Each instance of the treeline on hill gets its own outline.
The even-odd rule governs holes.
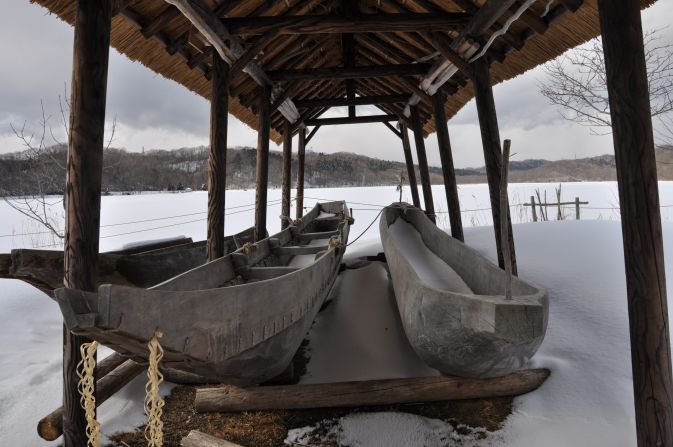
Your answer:
[[[207,184],[208,147],[197,147],[172,150],[152,150],[140,153],[111,148],[105,151],[102,184],[103,191],[151,191],[172,190],[185,188],[200,189]],[[306,152],[305,187],[333,187],[389,185],[397,184],[400,171],[406,176],[406,168],[403,163],[376,159],[350,153],[340,153],[330,154]],[[26,152],[11,153],[0,156],[0,191],[3,195],[62,194],[65,184],[66,146],[60,145],[44,149],[37,154]],[[229,149],[227,153],[227,188],[232,189],[255,188],[256,150],[248,147]],[[281,187],[282,153],[271,150],[269,158],[269,187]],[[441,168],[431,168],[433,182],[441,182]],[[292,179],[296,179],[296,152],[292,161]]]

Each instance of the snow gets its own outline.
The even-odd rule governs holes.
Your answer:
[[[611,209],[618,204],[615,183],[563,184],[564,198],[589,200],[591,209],[582,209],[582,218],[593,220],[530,223],[529,209],[512,207],[519,275],[549,290],[550,313],[547,337],[529,367],[550,367],[552,375],[539,390],[515,399],[513,412],[500,432],[487,434],[485,439],[458,436],[450,423],[400,413],[352,414],[334,422],[334,433],[344,445],[359,446],[395,445],[418,446],[470,445],[561,446],[635,446],[635,436],[626,294],[619,212]],[[319,314],[309,335],[311,359],[303,383],[430,375],[436,373],[421,363],[406,341],[383,263],[356,263],[356,257],[382,252],[376,223],[357,243],[347,249],[346,260],[352,267],[340,275],[327,308]],[[61,403],[61,317],[55,304],[41,292],[16,280],[0,280],[0,445],[50,445],[36,436],[36,422]],[[150,194],[103,197],[101,241],[101,250],[111,250],[137,241],[175,237],[183,234],[198,240],[205,238],[206,195],[200,191],[187,194]],[[350,228],[352,241],[373,221],[381,206],[398,200],[395,187],[306,190],[306,206],[312,206],[315,198],[347,200],[354,209],[355,224]],[[142,405],[144,377],[140,377],[103,405],[99,413],[104,433],[130,429],[143,423]],[[494,235],[488,211],[465,211],[464,216],[466,243],[495,260]],[[254,191],[227,191],[227,234],[248,228],[253,220]],[[673,182],[660,182],[667,277],[673,276]],[[35,227],[1,202],[0,236],[36,231]],[[488,208],[488,191],[485,185],[462,185],[459,189],[463,210]],[[50,243],[44,235],[0,237],[0,251]],[[537,187],[552,194],[554,185],[511,185],[510,195],[512,203],[527,201]],[[269,191],[269,233],[277,232],[281,223],[273,214],[280,214],[279,190]],[[446,209],[442,185],[434,187],[437,210]],[[439,225],[446,230],[448,218],[440,213]],[[168,216],[166,220],[139,222]]]
[[[410,224],[399,217],[389,228],[394,243],[410,262],[414,270],[423,283],[433,288],[467,294],[473,294],[473,292],[460,276],[445,262],[434,253],[426,246],[417,230]]]

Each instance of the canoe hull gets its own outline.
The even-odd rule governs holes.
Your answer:
[[[406,334],[415,351],[430,366],[445,374],[467,377],[485,378],[508,374],[524,366],[538,349],[545,335],[548,315],[548,299],[545,291],[517,278],[513,278],[513,298],[507,301],[501,294],[504,286],[505,273],[484,257],[439,229],[418,209],[408,206],[405,213],[398,207],[389,207],[384,211],[380,223],[380,233],[394,288],[398,307]],[[401,217],[417,230],[427,248],[456,271],[474,291],[474,294],[456,293],[431,287],[420,278],[412,263],[398,245],[388,226]]]
[[[151,289],[103,284],[96,293],[59,289],[56,295],[67,326],[72,331],[92,338],[122,354],[144,361],[147,356],[147,341],[157,332],[163,333],[160,342],[165,351],[163,366],[169,379],[179,382],[202,383],[227,383],[241,386],[263,382],[281,374],[288,366],[336,279],[344,249],[338,246],[328,248],[316,254],[316,260],[307,267],[293,269],[277,277],[234,284],[218,282],[217,278],[231,278],[237,265],[239,270],[247,271],[247,262],[269,247],[272,237],[255,244],[258,248],[248,247],[249,255],[241,250],[178,276]],[[348,222],[338,223],[340,237],[347,241]],[[265,272],[280,267],[256,267]],[[190,281],[203,284],[203,290]]]

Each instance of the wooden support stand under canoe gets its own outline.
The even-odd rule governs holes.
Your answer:
[[[501,377],[485,379],[468,379],[453,377],[433,377],[360,381],[302,385],[256,387],[246,389],[230,386],[197,389],[195,403],[196,412],[227,412],[284,409],[298,409],[340,407],[353,407],[441,401],[520,395],[535,390],[546,380],[550,373],[548,369],[532,369],[520,371]]]
[[[99,406],[127,384],[144,370],[143,366],[130,359],[126,359],[117,353],[113,353],[108,357],[101,361],[97,367],[96,371],[100,378],[96,381],[96,406]],[[63,407],[61,406],[48,415],[41,419],[38,424],[37,430],[40,437],[48,441],[54,441],[63,434]]]
[[[242,447],[242,446],[230,442],[204,433],[193,429],[188,435],[181,440],[181,446],[184,447]]]

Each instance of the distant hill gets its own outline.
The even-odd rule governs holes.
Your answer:
[[[172,150],[151,150],[143,153],[129,152],[119,149],[109,149],[104,153],[103,191],[161,190],[182,188],[200,189],[207,181],[208,148],[203,147]],[[406,168],[403,163],[383,160],[345,152],[331,154],[307,152],[305,177],[306,187],[333,187],[395,185],[401,172],[406,178]],[[38,154],[19,152],[0,156],[0,192],[5,195],[24,195],[37,193],[37,178],[50,193],[62,193],[64,187],[66,151],[65,146],[54,146]],[[604,155],[590,158],[552,161],[536,159],[511,162],[510,182],[551,182],[616,180],[614,155]],[[227,155],[227,187],[231,189],[255,188],[256,149],[247,147],[229,148]],[[662,146],[656,150],[660,180],[673,180],[673,146]],[[486,183],[485,167],[456,169],[458,183]],[[281,182],[282,157],[280,152],[272,151],[269,157],[269,182],[271,187],[279,187]],[[442,172],[440,167],[431,167],[431,181],[436,184],[442,183]],[[296,178],[296,159],[292,159],[292,177]]]

